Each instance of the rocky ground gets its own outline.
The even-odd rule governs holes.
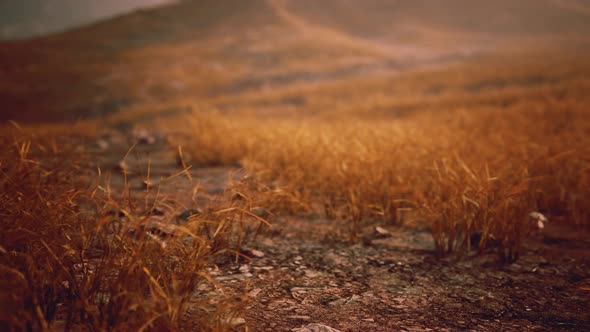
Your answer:
[[[249,299],[243,321],[238,322],[237,330],[260,331],[420,331],[434,330],[519,331],[590,330],[590,234],[552,222],[542,234],[529,238],[519,260],[514,264],[500,265],[495,252],[474,253],[462,258],[438,258],[434,255],[431,237],[427,230],[401,226],[382,225],[378,230],[374,225],[365,229],[362,243],[350,246],[337,232],[344,226],[319,216],[312,218],[277,216],[271,228],[251,243],[245,252],[251,259],[221,264],[211,272],[217,281],[226,287],[226,292],[248,293]],[[174,149],[167,144],[165,135],[146,131],[137,131],[132,134],[110,131],[87,147],[97,164],[110,175],[109,182],[114,191],[122,191],[125,181],[120,169],[124,155],[129,187],[144,188],[149,160],[151,182],[159,185],[161,193],[189,205],[195,183],[200,183],[198,203],[203,205],[222,196],[230,176],[238,170],[230,167],[190,168],[191,180],[184,174],[168,179],[180,171]],[[127,149],[135,142],[139,142],[129,154]],[[216,290],[204,288],[198,292],[208,292]]]

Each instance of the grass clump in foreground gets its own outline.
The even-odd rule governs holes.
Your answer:
[[[502,261],[509,262],[516,260],[523,240],[536,229],[528,214],[537,210],[555,220],[562,219],[582,227],[588,227],[590,200],[589,148],[585,143],[590,126],[587,116],[590,100],[586,94],[589,82],[578,73],[572,77],[562,77],[559,68],[545,71],[546,65],[537,68],[532,65],[527,72],[518,71],[519,77],[535,77],[538,70],[549,76],[541,85],[504,85],[471,91],[469,85],[488,79],[489,71],[459,72],[464,88],[452,87],[458,92],[446,91],[444,79],[453,77],[453,72],[435,75],[441,82],[429,80],[424,84],[441,86],[445,98],[425,95],[423,105],[413,93],[413,112],[402,115],[384,112],[387,105],[396,110],[396,100],[379,95],[376,106],[358,103],[309,115],[285,117],[277,116],[254,120],[246,114],[194,113],[193,137],[184,149],[192,150],[196,164],[239,163],[259,177],[273,190],[284,190],[308,207],[323,203],[325,216],[343,220],[351,242],[358,241],[362,227],[371,221],[401,223],[404,215],[431,228],[436,249],[441,254],[468,252],[473,247],[483,248],[494,242]],[[502,72],[503,81],[510,82],[510,71]],[[417,91],[429,90],[412,81]],[[479,241],[472,242],[474,234],[481,235]],[[356,89],[365,91],[361,81]],[[314,92],[307,91],[312,101]],[[334,105],[342,105],[334,98]]]
[[[213,263],[235,258],[242,230],[236,225],[261,221],[253,217],[244,216],[240,205],[211,207],[211,211],[190,217],[183,226],[174,225],[170,234],[159,234],[150,228],[149,217],[97,189],[81,182],[82,162],[75,159],[73,148],[52,143],[45,145],[20,135],[15,138],[1,137],[4,148],[0,160],[0,200],[3,206],[0,216],[3,231],[0,235],[0,276],[1,302],[0,324],[3,330],[119,330],[130,331],[153,330],[161,331],[186,329],[199,330],[227,330],[241,313],[245,298],[226,295],[208,272]],[[218,289],[214,292],[198,292],[205,289]],[[110,212],[116,207],[115,216]]]

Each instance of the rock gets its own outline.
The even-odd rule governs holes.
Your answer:
[[[152,208],[149,214],[153,216],[163,216],[167,213],[166,212],[163,208],[159,207]]]
[[[261,293],[262,289],[260,288],[256,288],[252,290],[248,293],[248,295],[249,297],[254,298],[256,297]]]
[[[352,295],[351,297],[347,298],[343,298],[335,300],[329,303],[329,306],[335,306],[346,305],[359,300],[361,299],[361,296],[357,295]]]
[[[254,249],[246,249],[242,252],[248,256],[256,258],[262,258],[265,256],[264,252]]]
[[[290,315],[292,316],[287,316],[287,318],[293,319],[306,321],[310,321],[311,319],[311,317],[310,316],[302,315]]]
[[[232,195],[232,201],[238,201],[247,200],[246,196],[241,193],[237,192]]]
[[[544,229],[545,225],[548,221],[548,219],[543,214],[539,212],[534,211],[529,213],[529,217],[531,221],[531,222],[536,223],[535,227],[540,231]]]
[[[270,266],[265,266],[261,267],[254,267],[253,269],[256,271],[269,271],[274,269],[274,267]]]
[[[230,322],[228,322],[230,326],[235,327],[242,325],[246,323],[245,319],[240,317],[236,317],[238,318],[233,318],[228,321]]]
[[[341,331],[325,325],[316,323],[312,323],[307,325],[300,328],[293,329],[292,331],[297,332],[341,332]]]
[[[101,150],[107,150],[110,146],[110,145],[107,141],[103,139],[100,139],[96,141],[96,146]]]
[[[314,279],[323,275],[323,273],[319,271],[311,270],[305,270],[304,275],[305,273],[305,277],[312,279]]]
[[[330,306],[338,306],[346,304],[346,302],[349,300],[345,298],[340,298],[342,299],[339,299],[332,301],[327,304]]]
[[[136,131],[134,137],[135,135],[135,138],[139,144],[144,144],[151,145],[156,143],[156,137],[153,135],[147,130],[143,129]]]
[[[252,277],[253,275],[250,273],[245,273],[243,274],[239,274],[223,275],[215,276],[214,279],[219,282],[232,282],[241,281]]]
[[[382,227],[378,226],[375,228],[375,232],[377,236],[382,237],[387,237],[391,235],[391,233],[386,229]]]
[[[117,167],[116,168],[121,171],[126,172],[128,171],[128,166],[125,160],[121,160],[117,165]]]
[[[198,208],[192,208],[182,212],[181,214],[177,216],[177,223],[180,224],[186,223],[192,216],[197,216],[202,214],[202,210]]]

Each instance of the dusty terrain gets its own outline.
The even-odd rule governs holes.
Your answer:
[[[385,139],[374,133],[381,122],[419,134],[421,124],[446,121],[469,133],[473,111],[492,121],[474,136],[496,143],[495,130],[503,130],[497,143],[531,122],[541,128],[534,134],[561,135],[577,146],[548,146],[544,157],[559,165],[562,155],[579,158],[561,169],[566,186],[559,195],[578,209],[575,222],[569,219],[567,208],[543,211],[550,219],[544,230],[525,235],[519,258],[513,263],[501,263],[493,243],[485,249],[453,253],[442,255],[434,246],[432,225],[399,218],[394,222],[385,217],[387,210],[366,218],[354,233],[349,218],[328,216],[321,200],[311,202],[304,213],[295,209],[270,211],[251,209],[272,226],[245,231],[239,258],[234,253],[208,256],[202,279],[189,296],[194,306],[183,312],[178,327],[195,330],[290,331],[317,322],[341,331],[424,331],[428,330],[523,331],[590,331],[590,235],[583,205],[588,161],[583,146],[588,83],[589,8],[585,1],[520,1],[481,6],[462,0],[452,1],[451,7],[424,0],[411,5],[392,1],[311,1],[191,1],[132,14],[45,38],[0,43],[0,121],[25,162],[27,152],[14,128],[40,141],[41,150],[53,150],[45,135],[77,146],[71,158],[83,159],[74,177],[88,187],[113,195],[113,201],[126,203],[125,213],[115,209],[107,216],[125,224],[133,214],[152,227],[146,241],[157,254],[179,238],[168,234],[181,228],[176,223],[183,211],[208,211],[219,204],[237,207],[239,186],[256,177],[257,163],[272,152],[279,156],[291,141],[307,143],[295,150],[303,157],[311,155],[309,146],[333,143],[351,163],[337,162],[337,169],[350,170],[360,150],[370,157],[381,156],[378,144],[355,141],[358,127],[380,144]],[[225,325],[201,325],[202,300],[224,296],[235,299],[240,313]],[[285,178],[261,183],[269,188],[289,188],[302,196],[315,190],[316,182],[303,189]],[[290,167],[301,174],[289,155],[264,171],[279,174]],[[377,160],[358,160],[360,170],[384,170]],[[516,114],[517,125],[495,119],[493,111]],[[409,139],[434,144],[447,138],[429,134]],[[340,132],[325,124],[340,121],[353,132]],[[102,220],[106,211],[87,209],[91,219]],[[317,141],[305,142],[308,129],[316,129]],[[342,183],[370,191],[371,183]],[[51,328],[64,329],[62,316],[52,323]],[[280,132],[294,132],[293,140],[279,136]],[[462,8],[467,14],[459,17],[450,8]],[[486,181],[495,182],[485,163]],[[150,283],[148,300],[158,294]],[[139,326],[155,328],[151,319]],[[9,165],[0,159],[3,173]],[[402,187],[395,195],[412,191]],[[350,134],[351,141],[337,139]],[[465,150],[472,156],[482,152]],[[96,247],[90,240],[83,246]]]

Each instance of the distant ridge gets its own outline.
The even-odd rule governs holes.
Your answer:
[[[562,49],[567,47],[590,49],[590,19],[580,3],[570,0],[500,0],[492,2],[464,0],[423,0],[405,1],[371,0],[186,0],[157,8],[144,9],[57,34],[28,40],[0,42],[0,120],[37,121],[70,121],[114,114],[147,103],[168,102],[190,98],[201,100],[288,86],[297,82],[310,82],[403,68],[405,64],[438,63],[442,59],[461,59],[470,55],[506,49],[521,51],[532,48]]]

